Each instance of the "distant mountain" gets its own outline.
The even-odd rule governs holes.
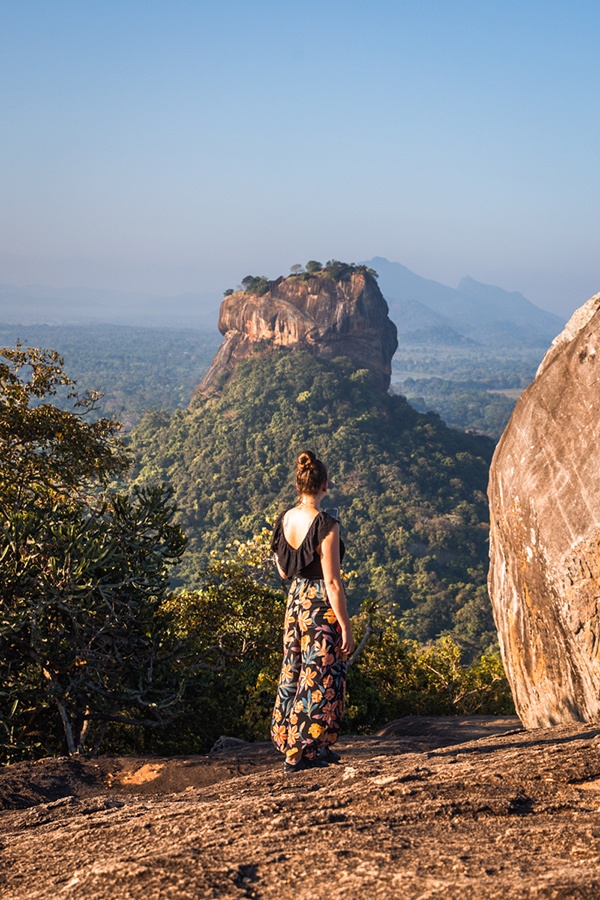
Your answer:
[[[107,324],[143,327],[194,327],[204,330],[216,331],[219,304],[221,298],[214,294],[185,294],[173,296],[164,296],[139,292],[114,291],[81,287],[56,288],[40,285],[17,286],[12,284],[0,284],[0,322],[4,324],[67,324],[72,325]]]
[[[468,277],[463,279],[456,289],[417,275],[404,266],[381,257],[375,257],[365,263],[379,273],[379,286],[390,308],[390,316],[397,326],[401,343],[403,335],[413,341],[428,334],[430,343],[456,343],[456,335],[490,346],[545,347],[562,329],[565,323],[563,319],[536,306],[519,293],[506,291],[498,287],[482,284]]]
[[[404,266],[381,257],[375,257],[365,263],[378,272],[380,289],[390,308],[390,316],[397,326],[401,343],[455,346],[471,341],[487,346],[499,347],[545,348],[566,324],[563,319],[536,306],[519,293],[480,283],[467,277],[455,288],[421,277]],[[81,287],[57,288],[40,285],[17,286],[12,284],[0,284],[0,324],[65,324],[74,325],[107,324],[143,327],[189,327],[213,332],[217,330],[218,311],[221,299],[217,293],[187,294],[168,296],[138,292],[114,291]]]

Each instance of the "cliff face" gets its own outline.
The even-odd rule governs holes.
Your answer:
[[[492,460],[489,494],[491,510],[491,564],[489,585],[505,664],[519,714],[527,727],[600,720],[600,293],[578,310],[546,355],[532,385],[522,395]]]
[[[225,298],[220,308],[219,329],[225,338],[210,368],[200,383],[197,393],[204,394],[219,388],[231,374],[236,364],[261,347],[303,349],[326,359],[348,356],[358,368],[365,368],[372,371],[385,391],[389,387],[392,357],[398,345],[396,327],[388,316],[388,307],[373,277],[367,273],[356,272],[338,281],[320,274],[302,279],[292,277],[271,282],[269,291],[260,297],[247,292],[237,292]]]

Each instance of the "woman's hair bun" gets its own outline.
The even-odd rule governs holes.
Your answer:
[[[315,453],[311,450],[305,450],[298,455],[296,469],[296,486],[299,494],[313,495],[317,495],[327,481],[327,471],[325,466],[322,461],[317,458]]]
[[[317,463],[317,459],[315,453],[309,449],[300,453],[297,460],[297,468],[298,472],[303,472],[309,470],[315,469]]]

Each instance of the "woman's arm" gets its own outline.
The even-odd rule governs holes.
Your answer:
[[[274,561],[276,565],[279,574],[281,578],[285,580],[288,576],[287,575],[282,568],[280,564],[276,552],[274,555]]]
[[[339,545],[340,545],[339,526],[337,523],[321,542],[321,562],[327,595],[332,608],[340,625],[342,633],[342,653],[351,654],[355,646],[349,617],[344,589],[341,579]]]

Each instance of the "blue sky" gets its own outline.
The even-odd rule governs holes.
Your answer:
[[[598,234],[600,96],[597,58],[600,4],[589,2],[451,0],[276,2],[268,0],[115,0],[64,2],[60,0],[0,0],[0,95],[3,137],[0,143],[0,282],[83,285],[165,293],[222,291],[249,273],[275,276],[310,258],[356,261],[380,254],[421,274],[454,286],[463,275],[521,292],[538,305],[566,315],[600,289]]]

